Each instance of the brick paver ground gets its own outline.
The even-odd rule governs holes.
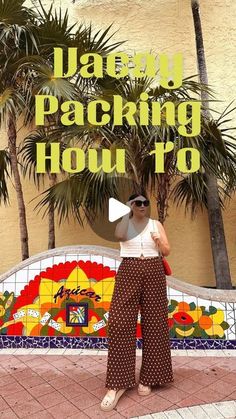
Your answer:
[[[147,415],[156,412],[163,412],[175,409],[230,400],[236,400],[236,357],[218,356],[172,356],[174,371],[175,382],[161,387],[156,387],[150,395],[143,397],[138,395],[136,388],[128,390],[122,397],[114,410],[107,413],[100,410],[100,403],[106,392],[104,385],[106,372],[107,356],[106,351],[101,355],[73,355],[73,351],[62,354],[51,355],[34,352],[24,355],[19,352],[12,354],[2,354],[0,349],[0,419],[23,418],[36,419],[63,418],[80,419],[113,417],[113,419],[120,418],[129,418]],[[136,368],[137,383],[141,364],[141,357],[137,355]]]

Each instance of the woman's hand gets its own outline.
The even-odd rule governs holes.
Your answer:
[[[154,241],[155,241],[160,238],[160,235],[156,232],[151,232],[151,236]]]
[[[125,205],[129,206],[132,210],[132,203],[133,205],[134,201],[127,201]]]
[[[156,232],[151,234],[156,244],[160,251],[163,256],[168,256],[170,252],[170,246],[163,226],[159,221],[155,221],[157,222],[158,229],[160,234],[156,233]]]
[[[117,225],[115,231],[115,237],[120,241],[126,241],[127,239],[127,232],[129,223],[130,213],[124,215],[121,220]],[[128,206],[131,208],[132,208],[133,201],[127,201],[126,204]]]

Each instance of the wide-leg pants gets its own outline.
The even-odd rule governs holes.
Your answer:
[[[141,327],[143,343],[142,350],[142,363],[140,373],[139,382],[145,385],[156,385],[174,381],[172,368],[168,321],[168,302],[167,295],[166,278],[162,262],[158,256],[153,258],[123,258],[116,275],[114,290],[110,306],[108,321],[108,351],[106,381],[105,387],[116,390],[122,388],[128,388],[136,385],[135,371],[136,357],[136,333],[138,313],[140,308],[141,318]]]

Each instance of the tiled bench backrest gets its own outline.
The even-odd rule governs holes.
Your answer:
[[[118,251],[113,249],[95,246],[69,246],[58,248],[35,255],[24,261],[0,277],[0,347],[10,346],[65,347],[107,348],[107,325],[109,313],[109,307],[114,287],[114,277],[121,261]],[[170,339],[172,348],[236,348],[236,325],[235,320],[236,292],[227,290],[213,290],[195,286],[173,277],[167,277],[167,290],[168,298]],[[139,315],[137,323],[137,347],[142,347],[141,324],[141,316]]]

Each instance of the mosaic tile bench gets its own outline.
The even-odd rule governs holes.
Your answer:
[[[0,277],[0,348],[30,347],[51,348],[90,348],[107,349],[107,324],[111,299],[114,287],[114,277],[120,262],[118,251],[109,248],[93,246],[68,246],[47,251],[29,258],[18,265]],[[170,340],[172,349],[236,349],[236,292],[229,290],[215,290],[203,288],[188,284],[168,275],[167,280]],[[137,321],[137,348],[142,348],[141,321],[140,314]]]

